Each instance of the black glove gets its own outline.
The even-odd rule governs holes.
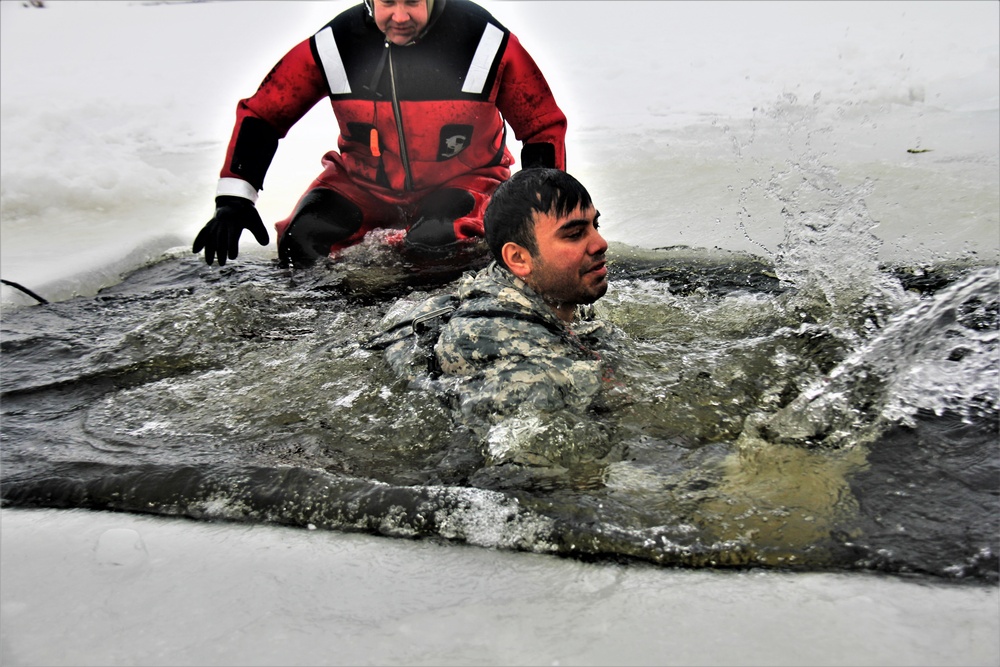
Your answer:
[[[253,203],[246,198],[235,196],[217,196],[215,215],[196,236],[192,250],[196,255],[205,249],[206,264],[212,265],[214,255],[220,266],[224,266],[227,259],[237,259],[239,239],[244,228],[251,231],[260,245],[265,246],[269,243],[269,235]]]

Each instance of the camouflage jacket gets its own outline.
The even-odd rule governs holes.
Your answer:
[[[600,351],[612,327],[593,318],[593,308],[581,308],[572,327],[561,321],[539,295],[507,270],[492,262],[486,269],[460,280],[457,294],[446,294],[427,299],[400,317],[389,327],[375,347],[384,347],[387,362],[400,375],[412,380],[426,374],[457,379],[462,412],[481,416],[503,414],[525,406],[546,410],[566,408],[587,409],[610,375]]]
[[[367,346],[385,350],[385,358],[396,374],[451,401],[461,424],[482,436],[487,465],[482,474],[499,474],[496,464],[526,465],[533,475],[571,469],[600,471],[603,465],[622,454],[611,434],[614,425],[603,416],[624,400],[621,386],[613,380],[607,354],[619,354],[619,329],[593,318],[593,307],[579,309],[573,325],[566,325],[528,285],[494,263],[485,269],[460,281],[457,293],[436,295],[419,303],[399,301],[386,318],[390,326]]]

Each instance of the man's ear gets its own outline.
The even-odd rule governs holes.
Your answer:
[[[532,270],[532,258],[530,252],[522,246],[513,242],[508,242],[502,247],[501,254],[508,269],[517,277],[523,279],[527,278],[530,274]]]

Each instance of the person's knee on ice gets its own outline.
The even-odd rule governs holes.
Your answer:
[[[278,243],[279,259],[283,265],[292,265],[298,268],[307,267],[330,254],[332,247],[347,240],[361,229],[363,220],[362,210],[342,195],[329,189],[318,188],[310,191],[302,199],[287,226],[281,234]]]

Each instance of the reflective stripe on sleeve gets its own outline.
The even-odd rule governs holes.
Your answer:
[[[255,203],[258,198],[258,194],[255,188],[249,183],[241,179],[224,177],[219,180],[217,187],[216,196],[238,196],[249,200]]]
[[[327,27],[316,34],[314,38],[316,47],[330,90],[331,94],[349,94],[351,90],[345,68],[331,28]]]
[[[491,24],[487,24],[465,78],[461,92],[477,94],[482,93],[494,60],[501,44],[504,34],[502,30]]]

